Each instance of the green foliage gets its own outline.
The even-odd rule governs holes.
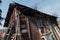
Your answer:
[[[1,3],[3,2],[0,0],[0,4]]]
[[[3,19],[1,16],[2,10],[0,8],[0,25],[2,25],[1,22]],[[0,7],[2,2],[1,0],[0,0]]]

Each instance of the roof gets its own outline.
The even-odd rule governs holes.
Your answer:
[[[34,14],[29,13],[29,15],[28,12],[33,12],[33,11],[41,15],[44,15],[52,17],[57,18],[56,16],[49,15],[45,13],[39,11],[26,6],[16,3],[11,3],[9,6],[8,12],[7,13],[4,25],[4,27],[7,27],[10,19],[10,17],[12,13],[14,8],[16,8],[16,6],[18,6],[17,9],[24,13],[25,11],[27,14],[28,15],[34,16],[32,15]]]

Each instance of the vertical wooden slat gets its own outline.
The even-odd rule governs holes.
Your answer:
[[[20,40],[21,40],[20,28],[20,24],[19,15],[20,11],[18,11],[15,7],[15,15],[16,27],[16,36],[15,34],[16,37],[15,40],[16,40],[16,38],[18,39],[17,37],[19,36]]]
[[[29,38],[30,39],[31,38],[30,33],[29,21],[27,17],[27,27]]]

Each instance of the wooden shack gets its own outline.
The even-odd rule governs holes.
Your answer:
[[[44,13],[36,10],[23,5],[16,3],[11,3],[9,6],[8,12],[5,20],[4,27],[8,27],[9,28],[5,36],[5,40],[41,40],[48,39],[51,32],[53,33],[54,37],[56,37],[55,33],[54,34],[55,30],[54,32],[54,26],[53,25],[59,26],[57,24],[56,18],[57,20],[57,17],[50,15]],[[53,29],[53,30],[52,31],[52,29]],[[57,39],[58,38],[56,38],[56,39]]]

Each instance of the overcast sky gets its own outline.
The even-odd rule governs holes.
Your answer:
[[[34,8],[37,7],[37,10],[46,13],[46,14],[54,15],[58,17],[58,21],[60,19],[60,0],[2,0],[2,3],[0,7],[2,9],[2,17],[4,17],[5,19],[9,7],[9,4],[12,3],[14,1],[20,4],[25,5],[32,8]],[[2,24],[4,24],[4,21],[2,21]],[[0,28],[3,28],[3,27],[0,27]],[[3,25],[2,25],[3,26]]]

